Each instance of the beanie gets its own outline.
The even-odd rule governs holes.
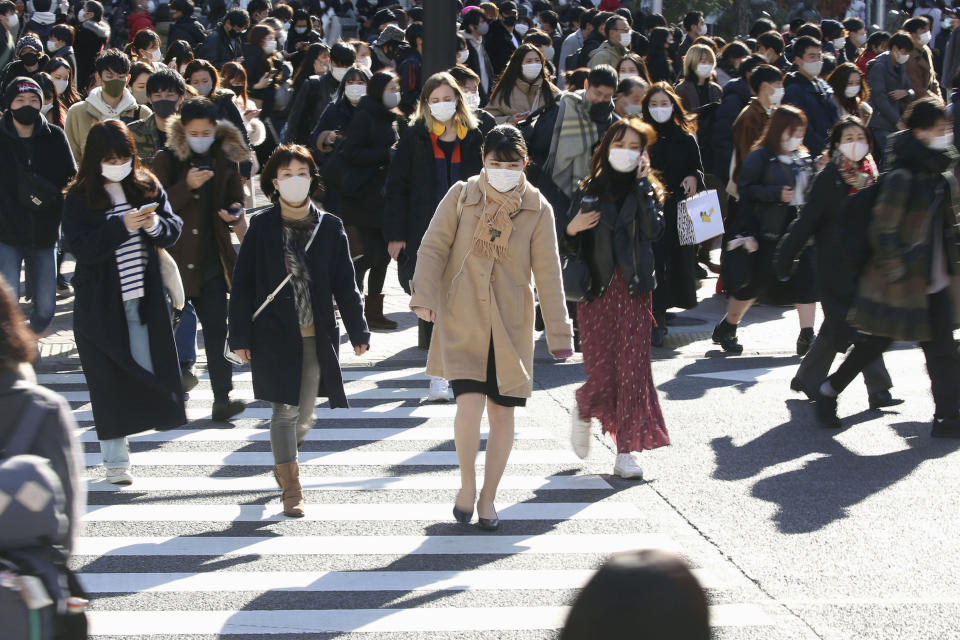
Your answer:
[[[44,48],[39,38],[31,33],[25,35],[18,40],[16,44],[16,53],[18,57],[21,55],[23,49],[28,47],[34,49],[39,54],[43,53]]]
[[[35,81],[27,77],[20,76],[8,83],[3,95],[3,107],[8,109],[15,98],[21,93],[32,92],[36,94],[42,105],[43,99],[43,94],[40,85]]]

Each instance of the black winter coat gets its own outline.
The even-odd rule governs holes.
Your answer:
[[[329,71],[322,76],[310,76],[297,91],[288,115],[284,138],[287,143],[292,142],[312,146],[311,133],[326,108],[335,98],[339,84]]]
[[[559,234],[564,251],[577,254],[585,261],[591,272],[592,284],[591,291],[595,297],[603,296],[619,267],[629,295],[633,296],[654,291],[656,283],[653,243],[661,237],[664,227],[660,205],[655,198],[649,180],[632,180],[633,184],[620,206],[610,188],[599,201],[600,221],[594,228],[583,231],[572,237],[563,232]],[[571,207],[562,224],[562,230],[577,215],[584,194],[578,189],[573,199]]]
[[[732,128],[734,123],[741,112],[747,105],[752,95],[751,89],[745,79],[738,78],[727,83],[724,87],[720,105],[716,111],[708,153],[712,153],[714,174],[725,183],[729,179],[734,147]]]
[[[292,54],[288,59],[294,69],[299,69],[307,50],[297,51],[297,45],[303,42],[310,44],[322,42],[323,38],[318,32],[309,29],[303,34],[297,33],[295,29],[291,28],[289,32],[285,45],[285,50],[288,54]]]
[[[145,296],[140,300],[140,316],[149,329],[150,349],[155,374],[150,374],[136,363],[132,356],[115,252],[118,246],[130,238],[121,213],[106,215],[104,209],[89,209],[81,195],[68,195],[64,202],[63,221],[64,235],[77,261],[72,283],[75,289],[74,318],[74,334],[89,390],[98,438],[102,440],[127,436],[149,429],[168,429],[184,424],[186,419],[179,361],[174,341],[170,312],[162,280],[156,247],[169,247],[178,239],[183,222],[172,210],[161,187],[155,198],[127,197],[133,207],[153,202],[158,203],[157,216],[162,230],[157,237],[151,237],[141,230],[141,237],[148,250],[144,281]]]
[[[783,235],[794,216],[794,207],[782,201],[781,194],[784,187],[794,187],[797,180],[790,166],[779,161],[778,157],[764,148],[759,148],[748,154],[741,169],[738,184],[740,199],[737,217],[737,231],[740,235],[776,241]]]
[[[484,45],[496,76],[500,75],[506,67],[510,58],[517,47],[513,42],[513,36],[501,20],[494,20],[489,22],[489,31],[484,37]],[[517,38],[518,42],[523,39]]]
[[[167,42],[172,43],[178,40],[183,40],[189,43],[192,49],[196,50],[204,41],[207,35],[206,31],[203,26],[196,20],[190,16],[183,16],[171,25],[170,24]]]
[[[45,68],[50,59],[46,54],[41,54],[39,60],[37,68],[32,72],[27,70],[22,60],[15,59],[8,63],[0,74],[0,88],[4,88],[15,78],[21,76],[32,78]]]
[[[241,246],[234,274],[234,283],[230,304],[230,349],[250,349],[254,394],[257,399],[294,405],[299,404],[302,362],[302,342],[292,287],[288,283],[256,319],[252,320],[253,313],[287,275],[284,256],[280,205],[276,206],[254,217]],[[316,333],[316,345],[321,374],[317,396],[327,397],[331,408],[348,407],[339,364],[340,335],[333,304],[335,300],[353,346],[369,344],[370,335],[364,316],[362,299],[356,285],[354,271],[342,222],[336,216],[323,212],[317,236],[306,255],[310,277],[310,294]]]
[[[218,69],[222,68],[225,63],[233,61],[243,56],[241,40],[226,33],[221,22],[205,39],[203,43],[196,52],[196,58],[208,60]],[[261,73],[252,82],[259,80]]]
[[[58,197],[49,210],[41,213],[35,213],[22,206],[19,201],[19,193],[22,187],[18,178],[18,167],[23,166],[48,182],[50,187],[60,193],[76,172],[76,166],[63,129],[48,123],[41,115],[31,138],[19,138],[12,122],[12,117],[8,111],[0,120],[0,157],[6,159],[5,171],[0,171],[0,242],[17,247],[32,248],[52,248],[58,241],[62,210],[62,196]]]
[[[379,101],[364,95],[357,106],[352,120],[346,130],[341,151],[347,170],[341,195],[340,212],[345,224],[378,228],[381,224],[385,201],[383,190],[390,162],[391,149],[396,145],[398,138],[395,124],[397,115],[389,110]]]
[[[74,44],[77,66],[75,77],[78,88],[85,88],[91,76],[94,72],[94,62],[97,55],[106,48],[110,37],[110,27],[105,21],[95,22],[88,20],[76,27],[76,34]]]

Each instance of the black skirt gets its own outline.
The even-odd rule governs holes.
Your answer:
[[[526,399],[509,396],[504,396],[499,393],[496,374],[496,367],[493,342],[491,337],[487,363],[486,380],[481,381],[462,379],[450,381],[455,398],[466,393],[481,393],[496,404],[505,407],[522,407],[526,405]]]

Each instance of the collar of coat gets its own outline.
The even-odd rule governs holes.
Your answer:
[[[218,147],[230,162],[243,162],[249,160],[249,152],[239,131],[233,124],[225,120],[219,120],[215,138],[214,147]],[[191,158],[192,152],[187,141],[186,133],[179,116],[174,116],[167,122],[167,147],[179,161],[184,162]]]
[[[528,211],[539,212],[541,207],[541,200],[539,191],[527,181],[521,202],[521,206],[517,214],[524,211]],[[464,197],[464,206],[471,206],[480,203],[483,198],[483,190],[479,185],[480,175],[469,178],[466,182],[466,193]]]

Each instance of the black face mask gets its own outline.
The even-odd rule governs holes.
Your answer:
[[[612,102],[607,101],[592,104],[589,110],[589,113],[591,120],[597,123],[602,123],[607,121],[613,108]]]
[[[177,112],[178,104],[179,100],[162,99],[150,102],[154,112],[158,118],[164,119],[168,118]]]
[[[19,108],[11,110],[12,117],[19,123],[23,125],[30,125],[36,123],[40,114],[40,110],[32,106],[23,106]]]
[[[509,16],[507,17],[503,17],[502,20],[505,26],[509,27],[513,27],[517,24],[517,20],[518,20],[517,16]]]
[[[37,65],[39,61],[39,57],[37,53],[28,52],[21,56],[21,60],[26,67],[32,67]]]

